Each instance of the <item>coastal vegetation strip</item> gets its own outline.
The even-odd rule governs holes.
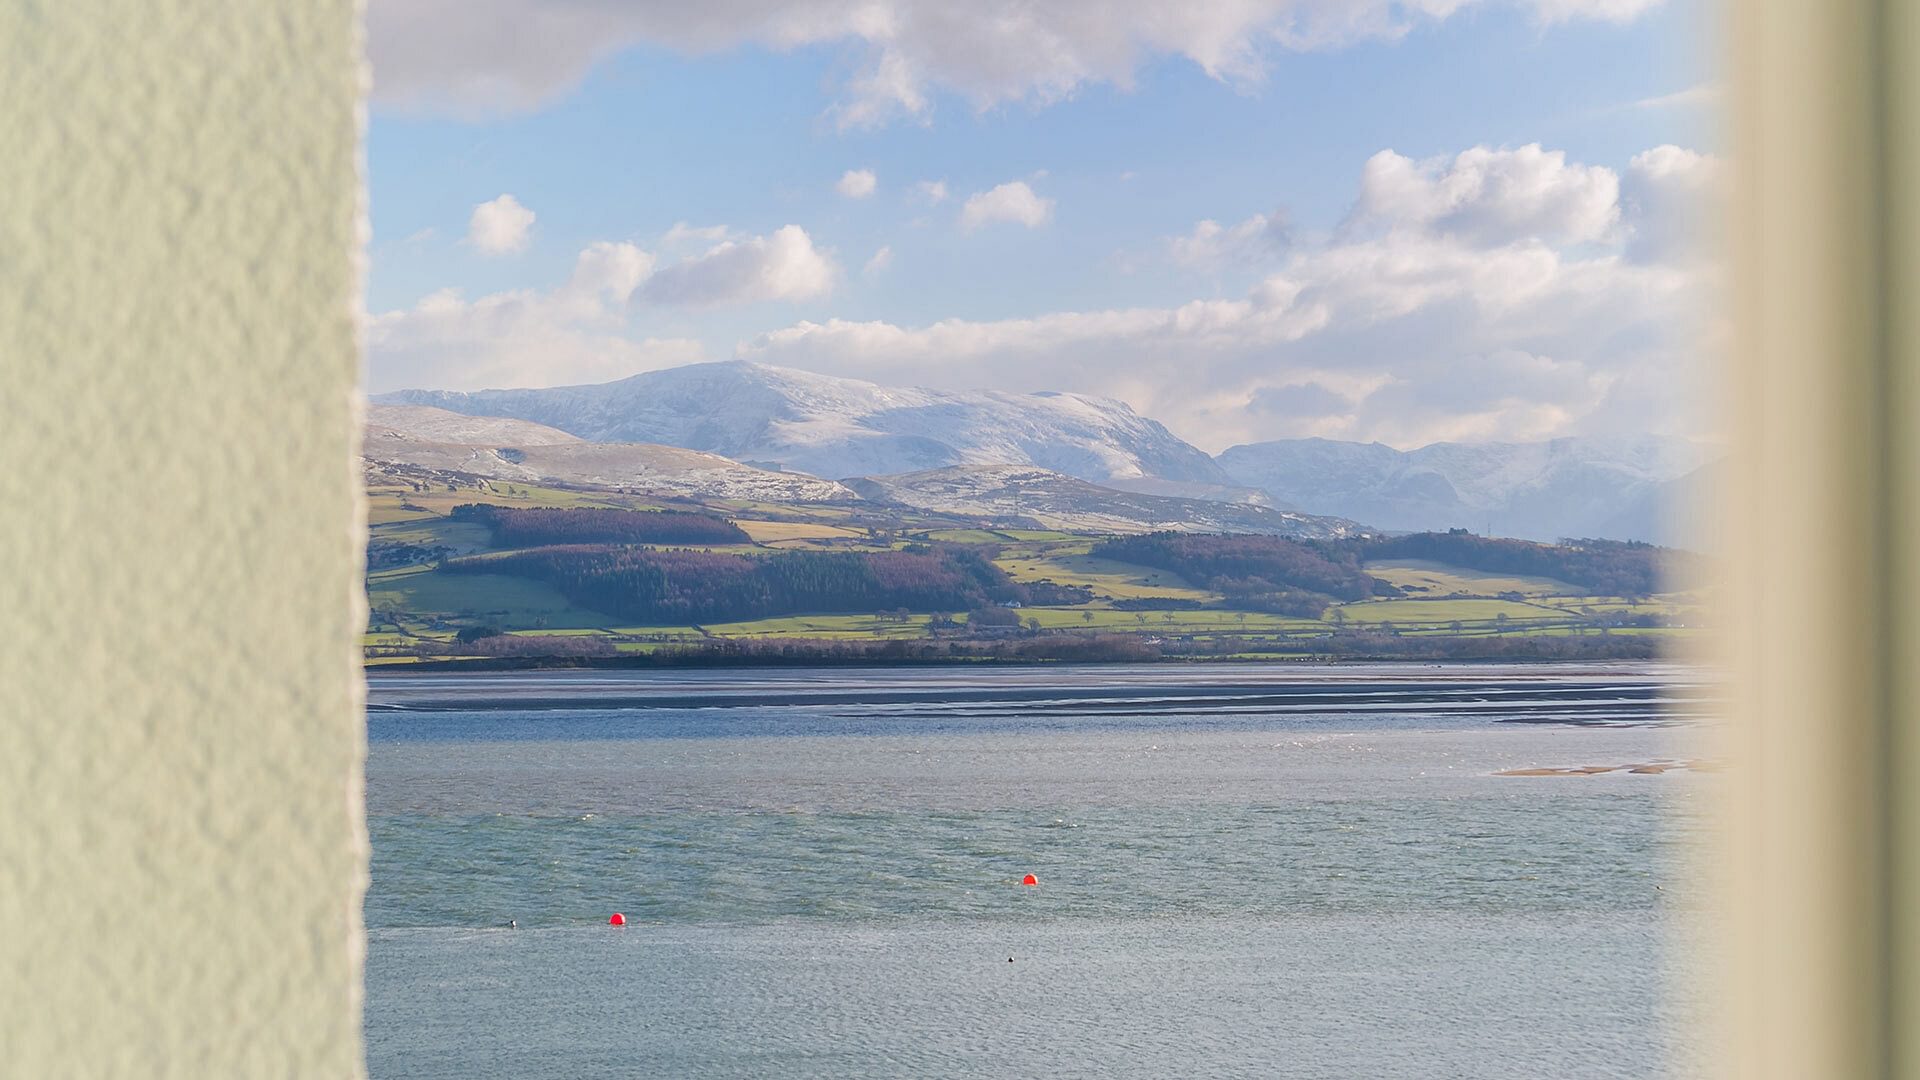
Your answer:
[[[1303,541],[1271,536],[1162,534],[1111,537],[1027,528],[970,526],[907,512],[883,519],[838,508],[706,503],[495,484],[491,489],[422,490],[422,485],[374,490],[368,581],[371,614],[364,644],[370,663],[468,660],[474,663],[727,662],[744,658],[895,661],[947,659],[1385,657],[1620,657],[1646,655],[1698,625],[1701,597],[1657,588],[1683,555],[1644,545],[1589,541],[1544,545],[1450,534]]]

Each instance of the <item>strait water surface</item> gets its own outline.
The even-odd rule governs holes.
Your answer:
[[[1536,778],[1495,776],[1511,768],[1686,762],[1700,690],[1677,668],[1282,666],[576,673],[375,677],[370,712],[367,1055],[375,1077],[913,1076],[1651,1077],[1673,1075],[1692,1006],[1667,986],[1679,913],[1697,900],[1680,854],[1712,775],[1696,770]]]

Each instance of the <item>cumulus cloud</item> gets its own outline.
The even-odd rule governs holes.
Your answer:
[[[499,255],[520,252],[528,246],[535,217],[534,212],[521,204],[510,194],[503,194],[493,200],[476,205],[470,215],[467,239],[472,246],[484,254]]]
[[[1009,222],[1035,229],[1050,220],[1055,200],[1039,196],[1025,181],[1012,181],[969,196],[962,208],[959,221],[962,228],[970,230],[993,222]]]
[[[765,236],[723,241],[703,254],[662,269],[647,282],[641,294],[648,302],[700,307],[773,300],[800,300],[824,295],[832,290],[837,270],[831,259],[817,250],[805,230],[796,225],[787,225]]]
[[[1247,406],[1250,410],[1266,416],[1290,419],[1311,418],[1343,414],[1351,410],[1356,401],[1351,397],[1329,388],[1317,381],[1258,387],[1249,396]]]
[[[562,294],[571,298],[574,303],[589,305],[588,310],[597,311],[601,301],[616,307],[626,304],[639,285],[651,274],[655,261],[653,256],[630,243],[601,241],[590,245],[577,256],[574,271]]]
[[[1197,300],[1174,307],[1062,313],[999,321],[948,320],[915,329],[879,322],[804,322],[745,342],[737,354],[750,359],[885,380],[939,378],[949,383],[1031,390],[1068,388],[1115,394],[1207,449],[1286,434],[1318,433],[1412,445],[1478,430],[1538,433],[1549,415],[1560,426],[1599,407],[1607,381],[1515,383],[1507,353],[1518,350],[1582,372],[1604,372],[1615,364],[1614,352],[1663,336],[1687,314],[1694,291],[1686,275],[1665,268],[1630,264],[1613,255],[1573,259],[1532,241],[1487,248],[1454,238],[1397,235],[1300,254],[1239,299]],[[1263,389],[1303,381],[1377,383],[1402,389],[1368,394],[1326,417],[1278,417],[1249,408]],[[1454,388],[1473,387],[1482,399],[1465,425]],[[1314,422],[1337,418],[1337,430]]]
[[[1119,396],[1208,450],[1259,439],[1310,434],[1412,445],[1444,439],[1535,438],[1615,428],[1698,435],[1700,397],[1686,378],[1710,333],[1712,270],[1700,264],[1629,254],[1652,221],[1650,203],[1621,207],[1617,179],[1536,149],[1524,153],[1480,151],[1411,172],[1415,198],[1379,201],[1373,224],[1271,255],[1272,271],[1239,296],[1195,300],[1171,306],[1061,312],[991,321],[951,319],[915,327],[880,321],[807,321],[757,336],[735,349],[742,358],[889,381],[925,381],[1020,390],[1067,389]],[[1711,158],[1658,147],[1630,165],[1628,190],[1667,193],[1711,170]],[[1259,228],[1220,227],[1195,233],[1209,244]],[[1596,207],[1593,191],[1617,193]]]
[[[1717,204],[1714,198],[1722,182],[1724,167],[1717,157],[1668,144],[1656,147],[1635,156],[1627,169],[1622,195],[1630,231],[1627,253],[1639,261],[1678,260],[1709,257]]]
[[[664,248],[676,248],[690,243],[715,244],[727,239],[733,234],[727,225],[693,226],[685,222],[677,222],[662,236],[660,244]]]
[[[1224,226],[1211,219],[1201,220],[1187,236],[1173,238],[1168,242],[1169,254],[1179,264],[1196,267],[1214,267],[1229,263],[1258,261],[1270,258],[1284,251],[1290,243],[1289,227],[1283,214],[1256,214],[1232,226]]]
[[[651,256],[629,243],[596,243],[581,252],[567,281],[554,290],[511,290],[468,299],[457,289],[444,289],[428,295],[412,307],[373,315],[367,321],[370,387],[374,392],[411,387],[455,389],[549,385],[606,380],[701,359],[701,346],[688,340],[633,339],[626,333],[625,305],[652,268]]]
[[[947,184],[944,180],[922,180],[915,185],[915,193],[929,205],[936,205],[944,201],[949,195]]]
[[[701,253],[660,267],[656,256],[629,242],[596,242],[580,251],[566,281],[554,288],[506,290],[469,299],[458,289],[440,289],[407,308],[370,315],[367,326],[370,380],[374,391],[408,387],[471,389],[492,386],[543,386],[611,380],[640,371],[699,361],[705,354],[698,342],[677,338],[635,338],[630,326],[636,308],[702,309],[769,300],[803,299],[824,294],[833,284],[837,269],[798,226],[787,226],[765,236],[722,239]],[[674,241],[732,236],[725,227],[695,228],[676,226],[666,236]]]
[[[1619,180],[1610,168],[1569,163],[1563,151],[1546,151],[1537,143],[1513,149],[1470,148],[1451,159],[1439,158],[1416,161],[1386,149],[1374,155],[1365,165],[1352,221],[1450,233],[1489,243],[1531,238],[1572,243],[1607,239],[1618,219]]]
[[[877,179],[875,173],[870,170],[847,170],[836,184],[836,189],[841,196],[854,199],[864,199],[872,195],[877,187]]]
[[[964,5],[942,0],[735,0],[728,3],[687,3],[682,0],[494,0],[477,13],[467,0],[381,0],[366,11],[376,99],[388,104],[464,112],[530,109],[551,101],[578,85],[592,65],[625,48],[643,43],[696,55],[751,44],[782,51],[826,45],[846,52],[848,72],[827,112],[844,128],[928,115],[937,89],[957,94],[978,110],[1013,101],[1055,102],[1094,82],[1130,88],[1137,67],[1155,56],[1180,56],[1214,79],[1249,87],[1262,81],[1277,52],[1327,49],[1367,40],[1396,40],[1412,30],[1476,8],[1517,7],[1544,25],[1584,18],[1624,22],[1659,4],[1659,0],[1254,0],[1176,5],[1100,0],[982,0]]]
[[[893,254],[890,245],[882,245],[868,260],[863,269],[864,273],[870,275],[881,272],[891,265]]]
[[[1537,148],[1473,151],[1427,163],[1377,158],[1359,173],[1356,217],[1349,228],[1264,249],[1256,282],[1233,293],[1158,305],[1046,312],[1008,320],[947,319],[914,326],[881,320],[808,319],[750,337],[733,348],[743,358],[883,381],[1026,390],[1071,390],[1119,397],[1206,449],[1297,434],[1412,445],[1443,439],[1531,438],[1622,429],[1700,436],[1705,392],[1699,359],[1724,330],[1712,317],[1718,270],[1681,238],[1710,202],[1721,162],[1682,147],[1661,146],[1636,156],[1617,175]],[[687,308],[824,295],[839,272],[802,229],[792,225],[761,237],[726,234],[678,263],[617,243],[583,250],[567,283],[547,292],[505,292],[470,301],[448,292],[373,318],[369,334],[376,389],[408,384],[471,386],[587,381],[698,356],[687,341],[630,340],[627,321],[665,303]],[[1237,243],[1259,244],[1276,225],[1270,216],[1181,236],[1196,257],[1230,258]]]

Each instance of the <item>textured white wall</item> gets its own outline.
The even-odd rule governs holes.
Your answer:
[[[366,845],[360,806],[364,731],[356,638],[362,616],[356,448],[359,40],[354,0],[93,0],[13,0],[0,8],[0,594],[0,1071],[11,1076],[341,1077],[360,1073],[359,994]]]

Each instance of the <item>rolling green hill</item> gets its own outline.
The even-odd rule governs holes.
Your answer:
[[[515,484],[427,484],[391,475],[370,482],[369,622],[364,643],[369,664],[659,661],[710,658],[925,660],[973,658],[1214,658],[1352,656],[1604,657],[1649,655],[1701,623],[1702,597],[1680,591],[1611,596],[1550,574],[1479,568],[1405,555],[1421,545],[1404,543],[1375,558],[1362,540],[1260,541],[1249,555],[1247,538],[1179,537],[1180,563],[1141,553],[1161,566],[1111,557],[1114,551],[1153,551],[1152,543],[1114,544],[1099,534],[989,528],[963,520],[893,508],[883,516],[839,505],[817,507],[674,499]],[[501,532],[454,508],[468,504],[564,512],[597,509],[602,529],[610,511],[670,511],[711,515],[737,526],[738,542],[687,546],[753,562],[796,553],[923,556],[875,564],[881,577],[848,562],[881,597],[901,568],[983,565],[981,584],[947,607],[880,601],[872,611],[787,610],[776,596],[760,618],[635,620],[625,585],[540,579],[525,567],[553,562],[505,556],[549,549],[501,546]],[[1433,540],[1477,562],[1510,562],[1626,581],[1659,552],[1466,543],[1455,537]],[[1279,594],[1311,601],[1301,608],[1262,601]],[[1283,580],[1311,562],[1322,577]],[[1345,595],[1321,593],[1336,579]],[[1352,583],[1371,580],[1374,596]],[[675,559],[639,559],[672,567]]]

